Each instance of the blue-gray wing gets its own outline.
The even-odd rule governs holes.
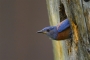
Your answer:
[[[61,32],[66,29],[70,26],[70,23],[68,19],[66,19],[60,23],[57,28],[58,32]]]

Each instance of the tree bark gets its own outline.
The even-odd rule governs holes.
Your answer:
[[[86,2],[82,0],[62,0],[63,6],[64,4],[66,14],[68,18],[71,22],[73,33],[73,40],[71,50],[70,56],[71,54],[70,59],[73,60],[90,60],[89,53],[89,52],[90,46],[89,48],[90,44],[89,40],[90,32],[90,22],[89,24],[90,20],[89,17],[90,19],[90,13],[89,15],[90,11],[90,2],[88,2],[90,1]],[[77,25],[74,26],[73,25],[72,21],[73,22]],[[76,29],[77,31],[74,30]],[[76,26],[76,28],[74,27]],[[75,35],[76,34],[78,35]]]
[[[53,44],[54,52],[55,60],[90,60],[90,1],[88,0],[45,0],[47,1],[47,5],[49,17],[50,25],[57,25],[58,23],[66,18],[68,18],[70,20],[72,31],[72,40],[68,40],[56,41],[54,39]]]
[[[58,25],[56,24],[60,23],[60,17],[59,10],[60,4],[60,0],[46,0],[48,12],[50,24],[52,26]],[[68,53],[65,41],[60,41],[52,40],[53,45],[54,59],[57,60],[68,60],[68,56],[67,51]]]

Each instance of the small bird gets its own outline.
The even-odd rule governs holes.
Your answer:
[[[66,19],[64,20],[56,26],[50,26],[46,27],[36,33],[41,33],[45,34],[54,40],[62,40],[66,39],[71,38],[71,32],[70,23],[68,19]]]

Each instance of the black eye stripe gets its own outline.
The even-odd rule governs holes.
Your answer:
[[[51,30],[47,29],[47,33],[48,32]]]

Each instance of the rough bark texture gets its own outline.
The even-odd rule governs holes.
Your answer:
[[[59,22],[60,24],[60,17],[59,10],[60,4],[60,0],[46,0],[47,4],[48,13],[49,17],[50,25],[54,26],[58,24]],[[60,41],[52,40],[54,53],[54,59],[57,60],[68,60],[68,53],[65,41]],[[63,17],[62,19],[64,19]]]
[[[72,40],[68,40],[64,41],[66,40],[60,41],[53,41],[54,52],[55,60],[90,60],[90,1],[88,0],[47,0],[48,13],[49,15],[50,25],[57,25],[55,24],[59,23],[59,19],[61,21],[67,17],[70,21],[72,29],[72,31],[73,35]]]
[[[74,33],[73,36],[73,40],[71,49],[70,54],[70,60],[90,60],[89,54],[88,50],[89,52],[90,46],[89,48],[90,44],[89,42],[90,30],[90,13],[89,15],[90,11],[90,1],[86,2],[82,0],[62,0],[63,6],[64,4],[66,14],[70,21],[71,21],[73,33]],[[72,20],[75,24],[77,24],[73,26]],[[76,31],[74,30],[76,29]],[[76,33],[77,35],[75,35]],[[76,36],[78,35],[78,37]],[[76,28],[75,27],[76,25]]]

